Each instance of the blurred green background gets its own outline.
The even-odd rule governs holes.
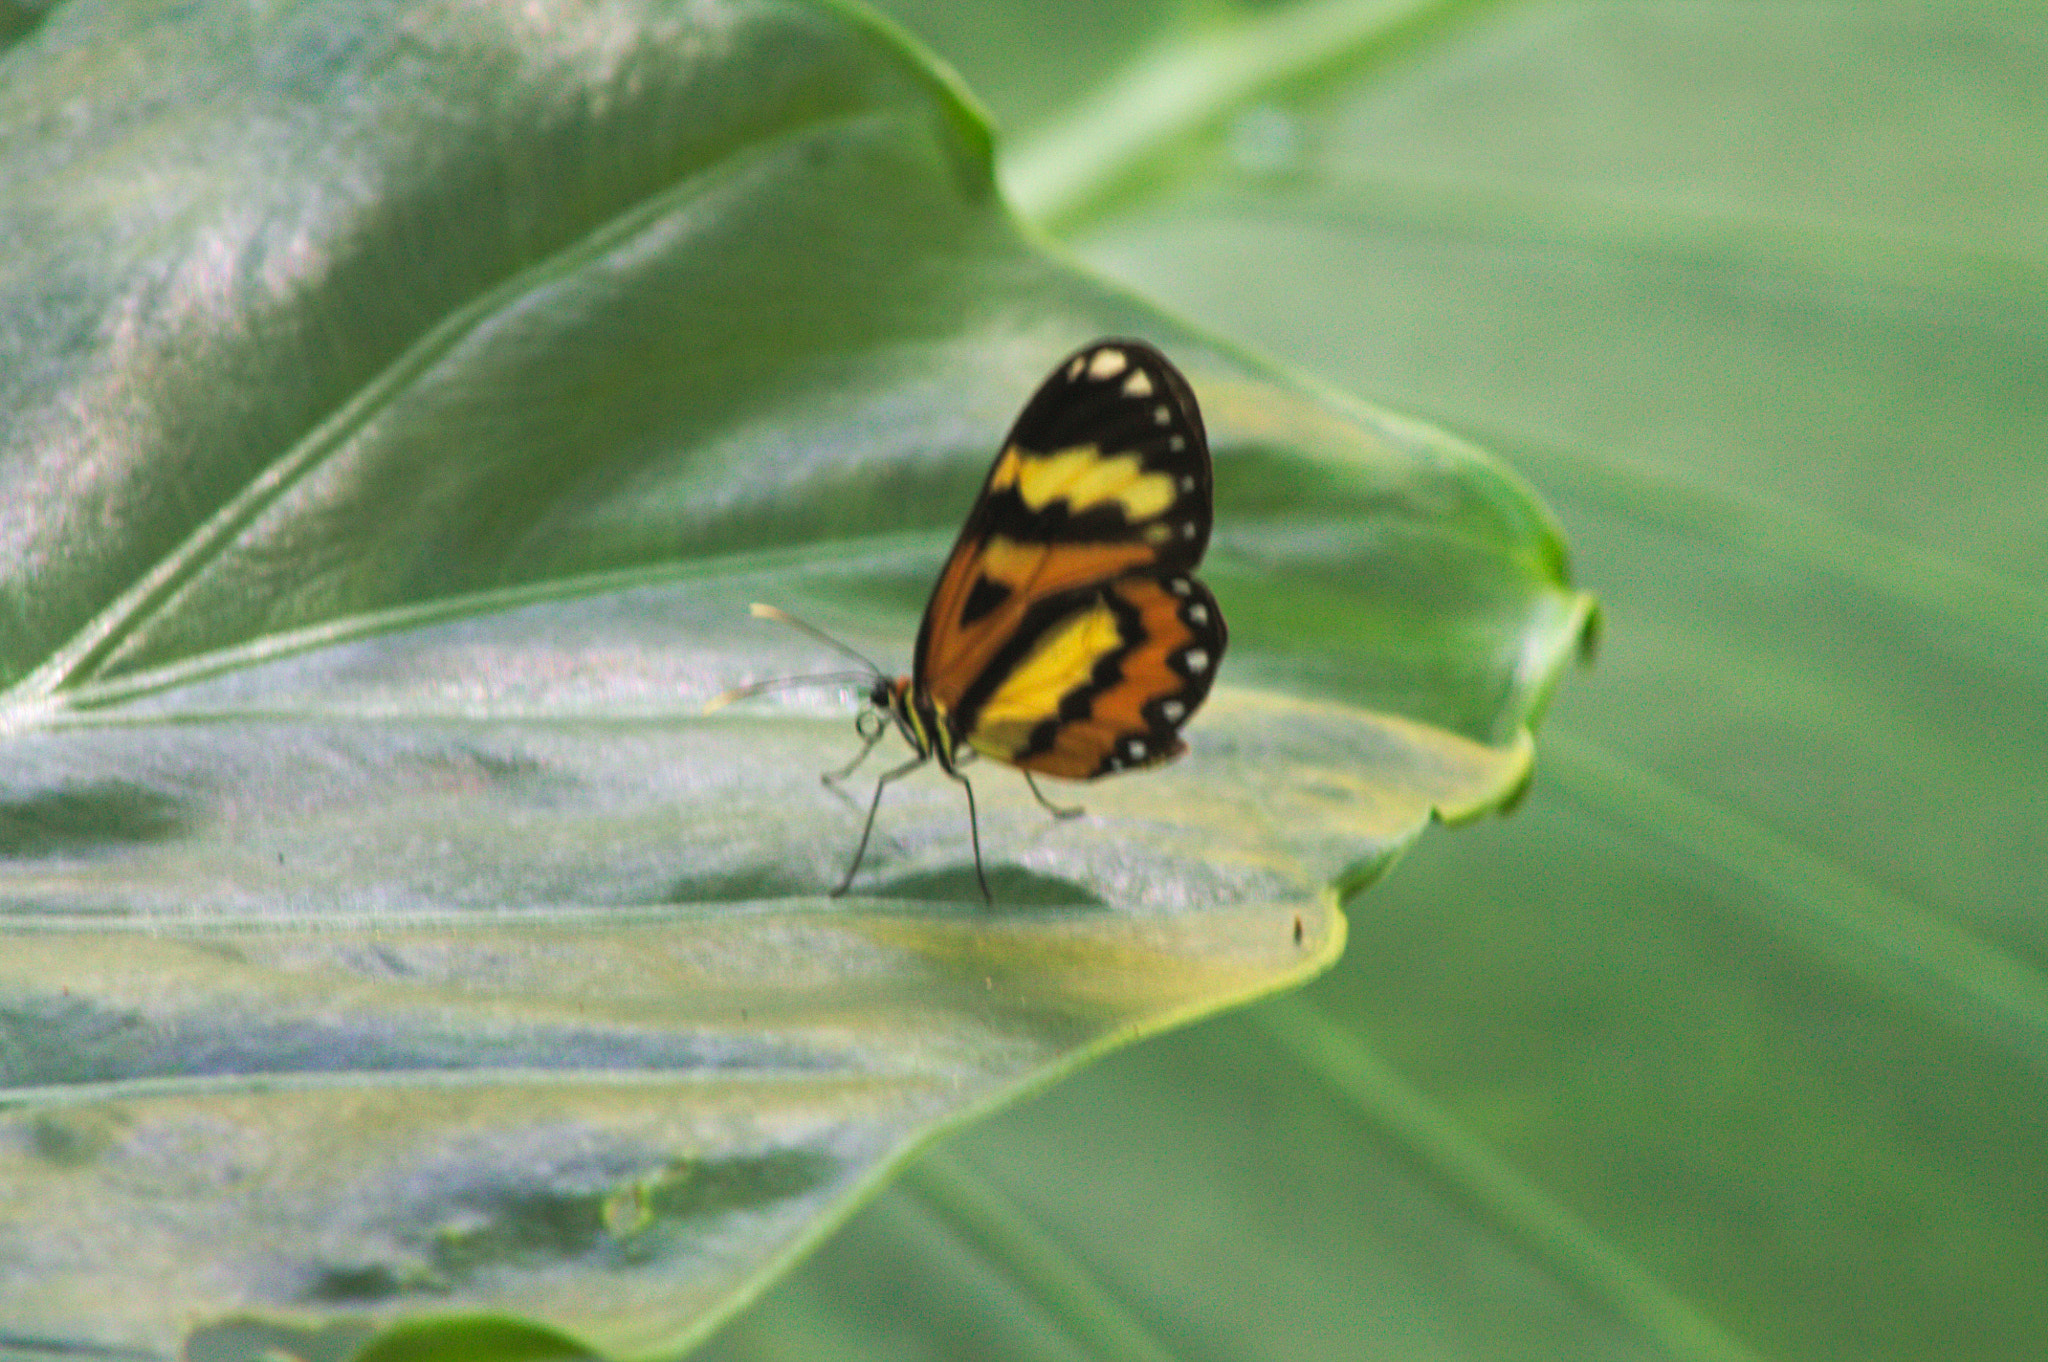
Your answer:
[[[1135,1048],[949,1143],[712,1341],[704,1357],[1369,1359],[1682,1358],[2035,1359],[2048,1352],[2048,1017],[2040,818],[2048,793],[2048,566],[2043,447],[2048,431],[2048,24],[2039,5],[1665,3],[1309,4],[902,0],[884,7],[954,64],[998,119],[1005,179],[1020,210],[1086,262],[1199,324],[1346,390],[1468,433],[1515,463],[1557,509],[1608,624],[1597,668],[1567,685],[1543,733],[1536,788],[1512,819],[1428,837],[1391,878],[1354,900],[1347,958],[1305,992]]]

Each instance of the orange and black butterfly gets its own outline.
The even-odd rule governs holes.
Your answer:
[[[882,793],[891,782],[932,760],[966,789],[978,881],[987,899],[972,789],[960,768],[982,755],[1022,769],[1040,803],[1061,817],[1080,812],[1052,805],[1037,788],[1034,772],[1078,781],[1163,764],[1186,751],[1178,732],[1207,696],[1228,637],[1215,597],[1193,573],[1207,547],[1212,521],[1212,465],[1196,399],[1180,372],[1154,348],[1132,339],[1098,340],[1061,362],[1024,407],[995,461],[935,586],[921,623],[911,675],[891,679],[867,659],[818,634],[867,665],[874,678],[858,728],[867,745],[831,782],[849,776],[891,726],[910,744],[913,758],[879,777],[852,863],[834,895],[849,888],[865,854]],[[753,610],[817,633],[772,606]],[[716,704],[767,687],[730,691]]]

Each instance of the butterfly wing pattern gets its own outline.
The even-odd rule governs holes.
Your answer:
[[[919,631],[912,674],[891,679],[863,655],[772,606],[756,604],[754,614],[793,625],[859,662],[872,683],[858,729],[866,744],[851,764],[825,778],[833,783],[851,773],[892,726],[915,755],[878,778],[859,842],[835,896],[849,889],[865,854],[883,792],[890,783],[934,759],[967,793],[976,872],[984,898],[993,902],[982,863],[973,791],[959,767],[980,755],[1035,773],[1082,780],[1169,762],[1186,750],[1178,732],[1207,696],[1228,639],[1220,608],[1193,572],[1206,548],[1212,524],[1213,473],[1198,406],[1187,381],[1160,352],[1138,340],[1098,340],[1062,361],[1026,404],[997,457],[933,590]],[[831,678],[798,676],[741,687],[714,698],[707,709],[777,686]]]
[[[1080,780],[1167,762],[1186,750],[1177,732],[1206,697],[1228,638],[1221,613],[1210,591],[1192,574],[1207,546],[1212,520],[1213,479],[1206,439],[1194,394],[1177,369],[1149,344],[1121,339],[1100,341],[1063,360],[1028,402],[1006,440],[933,591],[918,637],[909,699],[935,718],[942,761],[959,745],[1029,771]]]

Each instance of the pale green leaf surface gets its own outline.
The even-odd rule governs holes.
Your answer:
[[[1031,1311],[1056,1338],[1085,1339],[1100,1294],[1169,1356],[1225,1359],[2036,1359],[2048,1350],[2048,912],[2039,815],[2048,805],[2048,479],[2048,84],[2048,31],[2038,5],[1442,4],[1439,25],[1372,37],[1379,5],[1159,5],[1101,54],[1050,54],[1084,5],[972,6],[987,17],[930,31],[1007,126],[1006,178],[1082,255],[1220,333],[1247,339],[1346,389],[1432,416],[1508,452],[1556,505],[1607,620],[1599,670],[1550,716],[1535,787],[1511,821],[1424,843],[1354,910],[1346,959],[1303,993],[1129,1051],[949,1145],[947,1177],[974,1176],[1092,1285],[1063,1291],[928,1203],[915,1173],[723,1335],[707,1356],[950,1358],[977,1324],[950,1296],[977,1282],[994,1328]],[[1265,54],[1263,83],[1211,79],[1135,155],[1120,121],[1087,136],[1088,116],[1137,108],[1160,70],[1213,73]],[[1351,49],[1270,46],[1299,10],[1361,21]],[[934,6],[891,5],[915,29]]]
[[[24,361],[0,375],[0,1188],[0,1337],[27,1349],[154,1355],[537,1355],[562,1345],[644,1357],[684,1347],[807,1249],[925,1141],[1128,1040],[1307,979],[1343,947],[1339,894],[1377,878],[1429,823],[1500,808],[1527,780],[1537,715],[1588,623],[1551,519],[1515,476],[1464,442],[1275,375],[1053,259],[1018,233],[991,188],[984,129],[957,91],[883,26],[808,3],[123,7],[78,1],[23,29],[0,66],[0,334]],[[1009,417],[1053,360],[1094,335],[1137,333],[1167,346],[1202,395],[1217,459],[1221,521],[1205,571],[1231,615],[1233,655],[1179,765],[1081,791],[1085,817],[1052,823],[1017,783],[976,773],[995,907],[980,903],[958,789],[932,778],[894,789],[854,897],[830,900],[862,813],[816,778],[851,752],[853,684],[819,684],[704,713],[726,686],[843,667],[843,659],[745,612],[769,599],[900,665],[935,569]]]

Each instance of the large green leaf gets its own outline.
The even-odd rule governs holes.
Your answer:
[[[1128,1052],[958,1140],[726,1333],[710,1356],[953,1358],[980,1335],[1026,1357],[2036,1359],[2048,1352],[2048,868],[2038,824],[2048,801],[2048,401],[2048,24],[2039,5],[1152,3],[1124,34],[1069,52],[1098,6],[904,3],[890,8],[944,49],[1009,126],[1003,178],[1089,260],[1195,317],[1354,390],[1420,410],[1507,449],[1555,501],[1611,624],[1594,684],[1569,689],[1545,727],[1542,769],[1518,816],[1477,836],[1429,839],[1355,911],[1347,958],[1309,990]]]
[[[1281,378],[1044,254],[993,194],[984,125],[951,84],[878,21],[816,4],[99,6],[78,0],[26,27],[0,62],[0,329],[19,361],[0,371],[0,930],[0,1334],[26,1348],[348,1355],[394,1320],[476,1318],[383,1337],[379,1356],[546,1351],[568,1337],[611,1354],[652,1355],[690,1343],[817,1239],[925,1140],[1132,1038],[1305,979],[1342,949],[1338,896],[1377,877],[1429,822],[1498,808],[1527,780],[1533,721],[1589,618],[1549,517],[1514,477],[1461,441]],[[900,659],[938,561],[1012,410],[1065,349],[1100,333],[1144,333],[1174,353],[1201,394],[1217,453],[1220,522],[1207,572],[1232,620],[1231,666],[1177,767],[1085,790],[1086,818],[1052,824],[1018,785],[982,778],[980,827],[998,902],[980,902],[958,790],[941,779],[896,788],[856,897],[828,900],[860,821],[815,778],[852,748],[847,687],[783,693],[706,717],[703,702],[734,682],[840,665],[806,638],[750,620],[745,603],[766,598]]]

